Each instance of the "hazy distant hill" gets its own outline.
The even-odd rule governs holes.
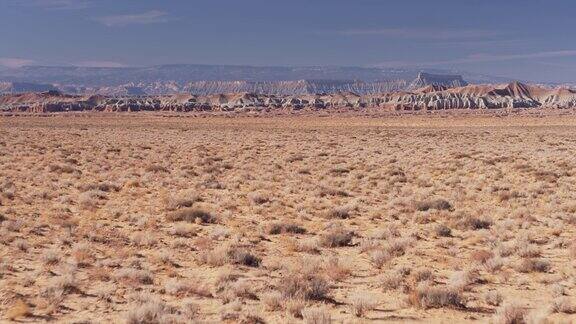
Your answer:
[[[465,79],[469,83],[501,83],[510,81],[509,79],[452,71],[430,69],[423,71],[414,69],[369,68],[359,67],[267,67],[216,65],[163,65],[150,67],[104,68],[27,66],[21,68],[0,70],[0,81],[9,82],[32,83],[53,85],[63,91],[73,93],[130,94],[164,94],[182,92],[203,94],[222,92],[253,92],[287,94],[298,93],[349,91],[364,93],[372,93],[401,90],[407,87],[416,80],[421,72],[438,79],[442,85],[462,86]],[[419,87],[428,83],[418,83]]]

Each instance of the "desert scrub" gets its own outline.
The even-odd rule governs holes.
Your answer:
[[[306,233],[306,229],[296,224],[292,223],[280,223],[276,222],[278,223],[273,223],[269,225],[268,224],[267,233],[271,235],[276,235],[285,233],[298,234],[302,234]]]
[[[432,286],[427,282],[422,282],[411,292],[408,299],[408,303],[412,306],[425,309],[432,308],[456,308],[458,309],[465,308],[464,299],[462,295],[458,290],[443,286]]]
[[[517,324],[526,323],[527,313],[528,313],[526,309],[514,303],[506,303],[497,309],[493,317],[493,324]]]
[[[203,264],[207,264],[211,266],[221,266],[225,264],[232,264],[243,265],[251,267],[259,267],[262,260],[258,257],[250,253],[247,249],[238,247],[230,246],[224,246],[218,248],[214,250],[210,250],[204,251],[199,255],[199,262]]]
[[[324,234],[320,238],[320,245],[324,247],[330,248],[347,246],[351,243],[353,236],[353,232],[342,229],[334,229]]]
[[[132,285],[147,284],[153,284],[153,275],[150,271],[141,269],[131,268],[124,268],[118,269],[115,273],[115,277],[117,281]]]
[[[442,199],[437,199],[435,200],[419,201],[415,203],[415,209],[419,211],[427,211],[432,209],[437,210],[450,210],[452,209],[452,205],[446,200]]]
[[[197,202],[203,201],[203,199],[199,196],[193,192],[189,191],[184,191],[172,196],[166,197],[164,200],[165,205],[167,210],[172,211],[183,208],[188,208],[193,206]]]
[[[183,221],[191,223],[213,223],[217,222],[217,218],[213,215],[205,210],[193,208],[184,208],[167,214],[166,217],[167,220],[172,222]]]
[[[285,299],[321,300],[325,299],[330,289],[330,286],[328,282],[321,274],[311,271],[297,271],[293,270],[286,274],[280,281],[278,286],[278,290]]]
[[[532,258],[527,258],[525,259],[524,259],[519,263],[517,267],[517,271],[522,273],[539,272],[548,272],[551,268],[551,266],[549,262],[544,260]]]
[[[367,295],[367,294],[363,292],[361,293],[357,293],[352,296],[350,300],[351,310],[353,314],[357,317],[365,317],[366,313],[372,310],[376,307],[377,303],[375,297],[371,295]]]

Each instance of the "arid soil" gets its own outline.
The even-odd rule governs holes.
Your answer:
[[[197,118],[164,118],[141,114],[88,116],[2,117],[0,123],[0,321],[87,323],[186,323],[190,322],[267,323],[445,322],[543,323],[576,321],[576,235],[576,116],[522,117],[459,116],[446,118],[413,116],[378,118],[347,117]]]

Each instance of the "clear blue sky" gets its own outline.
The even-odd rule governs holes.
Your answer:
[[[23,0],[0,0],[0,66],[16,66],[24,64],[98,66],[140,66],[177,63],[271,65],[325,65],[452,68],[529,80],[558,81],[576,81],[576,1],[571,0],[323,0]]]

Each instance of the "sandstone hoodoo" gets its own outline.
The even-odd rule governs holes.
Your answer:
[[[344,91],[326,94],[280,95],[258,94],[249,92],[203,95],[184,94],[149,96],[107,96],[69,95],[54,91],[39,93],[29,93],[0,96],[0,110],[11,112],[54,112],[77,111],[104,111],[111,112],[134,111],[250,111],[273,110],[299,110],[304,109],[313,110],[346,108],[351,109],[375,108],[385,110],[411,110],[478,109],[518,108],[576,108],[576,91],[568,89],[547,89],[514,82],[506,85],[468,85],[460,87],[449,88],[445,85],[433,84],[411,91],[401,91],[379,94],[362,95],[349,91]]]

